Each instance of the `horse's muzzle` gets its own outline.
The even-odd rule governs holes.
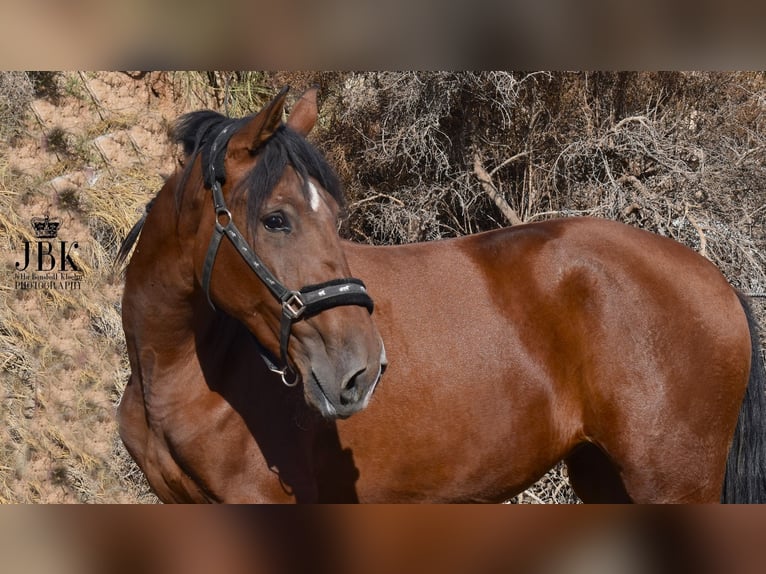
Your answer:
[[[318,409],[325,419],[345,419],[367,407],[387,365],[385,350],[381,341],[381,352],[379,360],[376,365],[369,365],[353,372],[337,381],[324,381],[315,370],[311,370],[308,380],[304,380],[306,399]]]

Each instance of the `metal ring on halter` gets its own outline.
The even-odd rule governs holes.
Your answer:
[[[287,372],[293,369],[288,365],[283,369],[275,371],[280,374],[282,381],[284,385],[291,388],[296,386],[300,380],[300,375],[296,372],[294,372],[296,378],[292,382],[288,382],[286,376]]]
[[[277,367],[272,359],[268,356],[268,351],[261,346],[257,339],[253,339],[259,348],[259,351],[269,371],[280,376],[284,385],[288,387],[295,387],[300,380],[300,375],[288,365],[281,369]],[[295,378],[293,382],[287,382],[287,372],[292,370],[295,374]]]
[[[220,230],[224,230],[229,224],[232,220],[232,216],[230,211],[225,207],[220,208],[216,209],[216,227]],[[226,224],[221,223],[221,217],[226,217]]]

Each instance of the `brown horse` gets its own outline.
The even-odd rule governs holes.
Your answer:
[[[450,240],[379,248],[340,241],[335,223],[342,198],[333,172],[305,138],[317,118],[316,95],[312,90],[297,102],[285,125],[281,125],[284,92],[256,116],[235,121],[208,111],[184,116],[175,133],[187,156],[182,170],[168,180],[124,244],[123,257],[141,232],[126,273],[123,318],[132,373],[119,408],[120,436],[163,501],[341,502],[500,502],[520,493],[563,458],[575,491],[584,501],[694,502],[766,500],[764,382],[754,320],[745,301],[710,262],[676,242],[614,222],[581,218],[525,225]]]

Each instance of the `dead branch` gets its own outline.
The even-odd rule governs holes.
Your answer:
[[[494,185],[490,176],[483,167],[481,159],[477,152],[474,156],[474,172],[482,185],[483,189],[493,201],[510,225],[518,225],[524,223],[516,212],[507,202],[502,196]]]

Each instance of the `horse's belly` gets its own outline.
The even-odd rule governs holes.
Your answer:
[[[356,489],[360,502],[380,503],[502,502],[525,490],[567,454],[575,433],[565,436],[555,418],[550,400],[515,400],[509,391],[515,385],[491,378],[484,386],[497,388],[479,401],[459,404],[445,399],[438,401],[439,409],[424,409],[418,418],[396,418],[398,409],[389,407],[386,417],[377,417],[374,400],[367,411],[338,424],[341,445],[348,450],[358,471]],[[381,400],[394,401],[388,397],[380,396]]]

